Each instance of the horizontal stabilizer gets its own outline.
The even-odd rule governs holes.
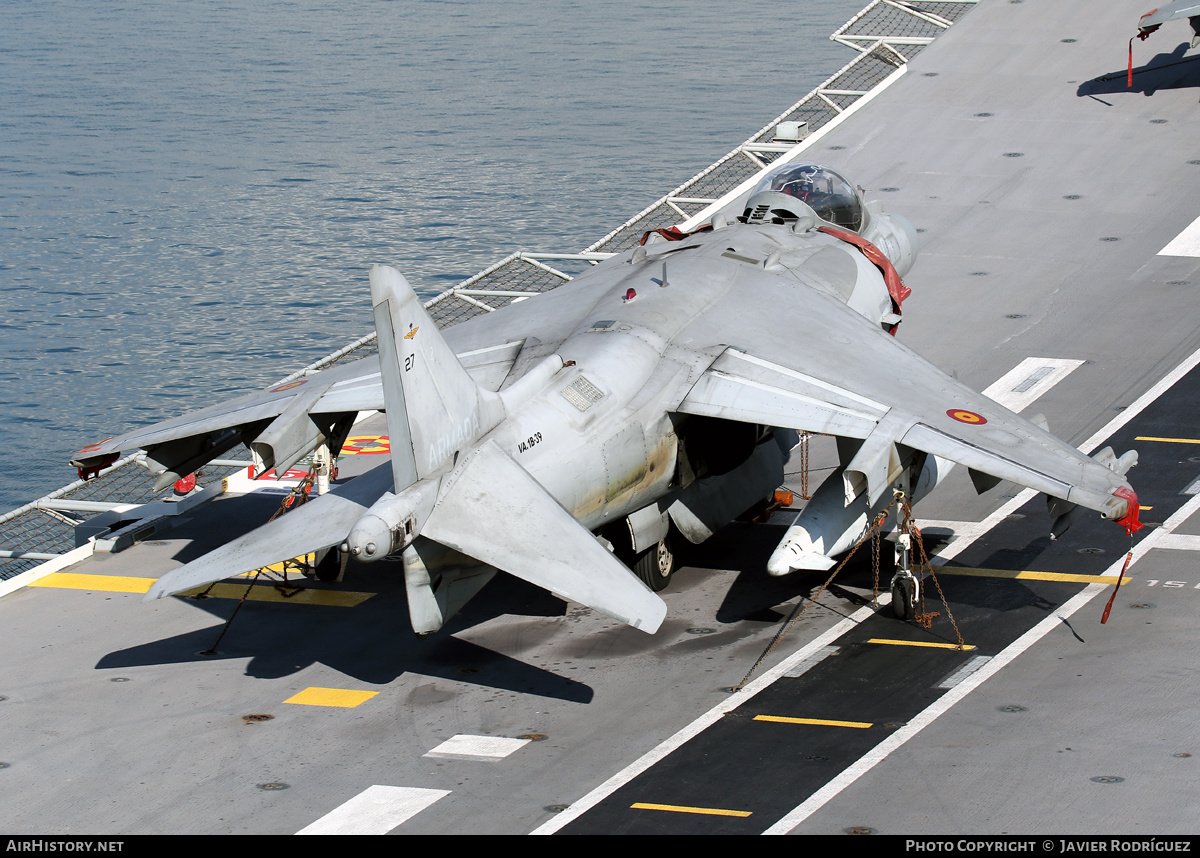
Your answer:
[[[241,537],[161,577],[147,592],[146,601],[168,596],[302,555],[324,549],[341,543],[355,523],[382,494],[392,488],[391,465],[384,464],[277,518]]]
[[[492,441],[479,446],[461,472],[450,476],[452,481],[422,530],[422,535],[570,600],[593,608],[650,634],[657,630],[665,616],[667,605],[605,548],[531,476]]]

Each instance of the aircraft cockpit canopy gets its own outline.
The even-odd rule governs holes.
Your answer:
[[[823,220],[840,227],[857,232],[863,227],[865,206],[860,195],[852,184],[836,171],[822,165],[812,164],[798,164],[779,169],[765,177],[751,194],[750,199],[763,192],[773,191],[789,195],[802,201]]]

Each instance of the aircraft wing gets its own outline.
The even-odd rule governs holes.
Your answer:
[[[267,465],[283,470],[311,451],[322,438],[336,440],[338,430],[348,428],[358,412],[382,410],[384,406],[378,359],[375,355],[251,393],[84,447],[70,462],[81,471],[95,471],[114,460],[121,451],[145,449],[151,462],[166,475],[159,483],[164,485],[190,472],[237,445],[262,440]],[[525,341],[511,337],[496,344],[464,351],[457,356],[478,384],[495,388],[505,379]]]
[[[377,358],[368,358],[242,396],[84,447],[70,462],[83,472],[98,470],[123,451],[144,449],[160,471],[169,475],[163,481],[171,481],[190,472],[242,442],[249,443],[273,425],[285,435],[274,446],[273,463],[282,466],[290,454],[322,434],[332,434],[336,423],[348,426],[357,412],[382,408]]]
[[[1167,21],[1187,17],[1200,16],[1200,3],[1193,0],[1176,0],[1176,2],[1169,3],[1159,7],[1143,15],[1139,21],[1138,26],[1139,31],[1143,33],[1156,29]]]
[[[253,444],[267,466],[285,470],[325,440],[334,448],[358,412],[384,409],[378,357],[372,356],[283,383],[84,447],[70,461],[83,475],[94,473],[113,462],[122,451],[145,450],[150,467],[163,475],[156,486],[161,488],[241,443]],[[580,299],[576,283],[567,285],[472,320],[472,324],[447,328],[447,339],[464,369],[480,387],[495,391],[510,377],[550,352],[579,322],[581,315],[589,312],[590,302]]]
[[[845,306],[808,288],[770,296],[770,283],[756,283],[754,302],[735,294],[726,300],[740,302],[740,308],[716,306],[707,316],[717,319],[741,318],[737,330],[749,331],[742,344],[730,345],[688,391],[675,409],[680,412],[862,439],[861,448],[845,470],[848,503],[864,489],[874,502],[894,480],[900,444],[1101,512],[1106,518],[1123,519],[1136,507],[1136,497],[1124,478],[1031,422],[955,380]],[[803,320],[803,330],[797,331],[796,319]]]

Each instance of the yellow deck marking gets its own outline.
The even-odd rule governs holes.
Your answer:
[[[379,692],[315,687],[309,687],[283,702],[283,703],[306,705],[351,708],[355,707],[376,696]]]
[[[354,436],[347,438],[343,445],[341,455],[375,454],[390,453],[390,438],[386,435],[371,435],[369,436]]]
[[[834,726],[864,729],[869,728],[874,725],[869,722],[863,722],[817,719],[762,715],[758,715],[752,720],[782,723],[812,725]]]
[[[965,645],[960,649],[959,644],[928,642],[920,642],[895,639],[870,639],[866,642],[875,644],[909,646],[917,647],[942,648],[957,650],[971,650],[977,649],[974,645]]]
[[[372,597],[375,593],[343,591],[304,589],[288,597],[270,585],[258,584],[250,587],[250,593],[244,597],[249,601],[255,601],[348,607],[353,607]],[[209,589],[201,587],[182,592],[177,595],[188,596],[204,593],[213,598],[232,599],[241,600],[248,589],[245,584],[219,584],[214,585]]]
[[[91,574],[58,572],[43,577],[28,586],[85,590],[107,592],[147,593],[156,579]],[[353,607],[372,597],[374,593],[365,592],[304,589],[289,597],[281,593],[269,584],[258,584],[251,587],[246,599],[251,601],[288,602],[310,605]],[[206,592],[209,597],[241,600],[247,589],[246,584],[215,584]],[[204,586],[183,592],[179,595],[190,596],[206,591]]]
[[[154,579],[146,578],[58,572],[50,574],[30,584],[29,586],[90,590],[110,592],[146,593],[154,583]]]
[[[941,566],[937,568],[937,574],[946,574],[979,577],[992,577],[1074,583],[1116,585],[1117,581],[1116,577],[1103,577],[1096,575],[1040,572],[1027,570],[1023,571],[977,568]],[[1122,584],[1127,583],[1132,579],[1126,577],[1121,579]]]
[[[1200,444],[1200,439],[1174,438],[1144,436],[1136,436],[1135,441],[1148,441],[1174,443]]]
[[[741,817],[748,817],[753,812],[721,809],[646,803],[634,803],[630,809],[642,809],[722,816]]]

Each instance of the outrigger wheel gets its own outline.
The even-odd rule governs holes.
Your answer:
[[[911,551],[908,534],[901,534],[896,545],[896,571],[891,582],[892,609],[896,617],[905,621],[912,621],[916,615],[920,597],[920,579],[912,572]]]
[[[915,617],[920,595],[920,586],[918,581],[911,571],[897,571],[891,582],[892,609],[896,617],[905,621],[911,621]]]
[[[314,573],[317,580],[325,582],[338,582],[342,581],[349,554],[341,552],[336,546],[325,550],[323,557],[319,552],[314,568]]]

